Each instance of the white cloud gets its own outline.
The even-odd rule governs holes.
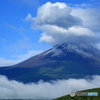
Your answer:
[[[25,17],[25,21],[32,21],[33,20],[34,22],[34,19],[31,14],[28,14],[26,18]]]
[[[17,56],[20,60],[24,60],[36,55],[44,51],[40,50],[36,50],[38,51],[32,50],[30,51],[27,52],[29,53],[22,55],[17,55]]]
[[[41,41],[49,43],[54,45],[62,43],[74,43],[75,44],[86,43],[93,42],[91,43],[96,42],[97,42],[97,39],[95,38],[97,38],[94,33],[90,30],[89,29],[77,26],[74,26],[67,29],[62,28],[57,26],[46,25],[41,29],[45,29],[45,33],[42,33],[42,34],[39,41],[41,42]]]
[[[18,98],[23,99],[50,99],[55,98],[66,95],[73,91],[77,91],[87,89],[93,88],[97,88],[100,87],[100,76],[96,75],[97,76],[92,76],[92,79],[76,79],[60,80],[54,81],[50,83],[48,82],[39,81],[38,83],[34,83],[24,84],[20,82],[18,82],[14,80],[9,80],[5,77],[4,76],[0,76],[0,91],[3,91],[1,92],[0,93],[0,99],[20,99]]]
[[[0,57],[0,66],[2,67],[3,66],[7,66],[12,65],[16,63],[16,61],[3,58],[4,57]]]
[[[73,8],[73,9],[71,13],[72,15],[77,16],[83,20],[83,24],[85,28],[86,27],[93,31],[97,33],[98,31],[100,34],[100,27],[99,29],[100,25],[99,21],[100,19],[100,7],[92,8],[88,8],[88,7],[84,9],[80,8]]]
[[[76,7],[71,7],[66,5],[65,3],[61,3],[57,2],[58,3],[53,3],[47,2],[47,3],[42,5],[42,6],[38,8],[37,16],[34,19],[34,21],[32,20],[30,21],[35,22],[33,24],[33,28],[37,28],[43,30],[41,31],[45,31],[41,34],[41,36],[39,40],[41,42],[46,42],[51,44],[54,45],[61,43],[76,43],[80,44],[83,43],[90,44],[94,43],[93,44],[97,43],[99,39],[97,35],[97,31],[99,31],[100,23],[99,24],[100,17],[99,8],[82,8],[83,5],[82,4],[79,9],[79,6],[75,8]],[[29,16],[28,14],[27,18]],[[33,18],[29,18],[31,19]]]
[[[76,17],[75,17],[70,14],[72,10],[71,7],[67,6],[65,3],[61,3],[57,2],[58,3],[53,3],[53,4],[49,2],[47,2],[47,3],[43,5],[38,9],[37,16],[35,20],[35,24],[38,26],[47,25],[45,24],[49,25],[53,25],[64,28],[68,28],[72,26],[81,25],[82,23],[80,18]]]
[[[44,51],[40,50],[38,50],[34,51],[36,50],[31,50],[30,52],[29,50],[27,54],[19,55],[14,55],[11,57],[16,58],[16,60],[12,60],[6,59],[2,57],[0,57],[0,67],[13,65],[21,62],[27,59],[40,53]]]

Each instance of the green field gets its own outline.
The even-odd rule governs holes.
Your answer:
[[[95,89],[91,89],[80,91],[77,92],[97,92],[98,94],[98,96],[79,96],[71,97],[70,95],[66,95],[52,100],[100,100],[100,88],[93,88]]]

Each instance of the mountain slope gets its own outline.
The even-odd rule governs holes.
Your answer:
[[[77,78],[83,78],[88,75],[96,75],[96,74],[100,75],[100,60],[99,53],[100,55],[100,50],[97,49],[91,46],[86,47],[82,46],[78,46],[70,44],[60,44],[62,45],[58,45],[53,48],[46,51],[40,54],[30,58],[27,60],[15,65],[7,67],[0,68],[0,73],[1,75],[5,75],[10,79],[16,79],[14,80],[25,82],[25,83],[30,82],[36,82],[40,80],[41,79],[45,81],[47,81],[59,79]]]

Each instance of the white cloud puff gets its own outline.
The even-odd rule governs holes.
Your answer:
[[[0,99],[51,99],[66,95],[73,91],[75,92],[76,91],[87,89],[93,88],[97,88],[100,87],[100,76],[96,75],[91,77],[93,78],[91,79],[74,79],[62,80],[52,81],[51,83],[47,82],[40,81],[37,83],[32,83],[24,84],[20,82],[18,82],[14,80],[9,80],[4,76],[0,76],[0,91],[3,91],[1,92],[0,93]]]
[[[34,19],[31,14],[28,14],[26,18],[25,17],[25,21],[30,21],[34,20]]]
[[[38,9],[37,16],[35,20],[35,24],[38,26],[47,25],[45,24],[50,25],[55,25],[59,27],[66,28],[68,28],[72,26],[81,25],[81,19],[77,17],[73,16],[70,14],[72,10],[71,8],[64,3],[58,3],[60,2],[55,3],[51,4],[53,3],[48,2],[47,3],[43,5]]]
[[[60,2],[54,3],[47,2],[47,3],[42,5],[42,6],[38,8],[37,16],[34,18],[34,22],[33,20],[30,21],[33,21],[33,28],[37,28],[43,30],[41,31],[45,31],[41,34],[40,40],[38,41],[43,42],[41,41],[49,43],[53,45],[64,43],[77,43],[79,44],[84,43],[88,44],[97,43],[99,39],[96,33],[97,30],[99,30],[99,26],[100,26],[98,19],[99,21],[100,15],[99,17],[100,13],[98,12],[99,13],[95,13],[96,9],[99,11],[98,8],[90,8],[92,9],[86,8],[87,9],[81,8],[76,8],[68,6],[64,3],[58,3]],[[27,18],[30,16],[28,15],[26,18]],[[94,15],[96,14],[96,16]]]
[[[83,26],[88,28],[96,33],[98,33],[96,32],[100,33],[100,22],[99,24],[100,16],[100,7],[95,7],[91,8],[89,7],[88,9],[88,7],[84,9],[82,8],[78,8],[80,7],[76,8],[73,8],[72,12],[70,13],[74,16],[77,16],[83,20]]]
[[[90,30],[89,29],[77,26],[74,26],[67,29],[62,28],[57,26],[50,25],[46,25],[41,28],[46,31],[44,32],[46,33],[42,33],[39,41],[42,42],[42,41],[45,42],[49,43],[54,45],[64,43],[72,43],[76,44],[85,43],[89,43],[93,42],[91,43],[97,42],[98,39],[97,38],[94,33]]]

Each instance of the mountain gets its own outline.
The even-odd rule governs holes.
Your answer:
[[[97,92],[98,94],[98,96],[78,96],[72,97],[69,95],[63,96],[52,100],[100,100],[100,88],[94,88],[92,89],[91,89],[80,91],[77,92]]]
[[[42,53],[32,57],[18,64],[11,66],[5,67],[1,67],[0,70],[0,75],[6,75],[9,79],[13,80],[12,79],[26,83],[31,82],[36,82],[42,79],[42,80],[47,81],[60,79],[77,78],[84,78],[85,76],[98,75],[96,74],[100,75],[100,50],[97,49],[92,46],[83,46],[85,45],[78,46],[73,44],[69,44],[63,43],[65,44],[60,44]]]

